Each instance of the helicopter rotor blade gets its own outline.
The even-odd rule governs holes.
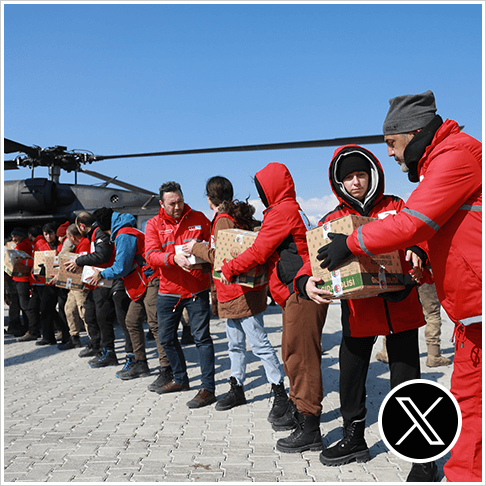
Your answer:
[[[97,172],[81,168],[80,167],[79,171],[91,176],[112,184],[117,185],[123,188],[128,190],[145,194],[150,195],[157,195],[156,193],[130,184],[113,178],[113,177],[106,176]]]
[[[17,152],[24,153],[28,155],[33,156],[37,155],[37,149],[34,147],[30,147],[6,138],[4,138],[4,153],[13,153]]]
[[[13,160],[4,161],[4,170],[13,170],[18,169],[17,161],[15,159]]]
[[[248,145],[234,146],[210,148],[171,151],[108,156],[91,156],[89,161],[97,161],[110,159],[114,159],[138,157],[165,156],[227,152],[258,151],[303,148],[330,147],[350,144],[365,145],[370,144],[383,143],[384,139],[383,135],[374,135],[372,136],[365,136],[347,137],[331,139],[294,142],[290,142]]]

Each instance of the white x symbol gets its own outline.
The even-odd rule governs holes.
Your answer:
[[[430,412],[438,403],[443,397],[439,397],[424,414],[421,413],[415,404],[410,397],[396,397],[397,400],[405,411],[409,416],[414,423],[411,427],[395,445],[400,445],[411,432],[417,427],[418,427],[422,434],[426,439],[430,445],[444,445],[443,441],[440,438],[432,427],[425,418]],[[433,441],[422,426],[412,414],[405,404],[405,402],[409,402],[417,414],[423,421],[429,430],[431,434],[436,438]]]

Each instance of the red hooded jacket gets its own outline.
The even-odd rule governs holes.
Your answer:
[[[33,252],[33,247],[32,243],[28,237],[26,237],[15,246],[15,250],[22,251],[31,256],[32,256]],[[19,282],[29,282],[30,279],[28,275],[22,276],[18,276],[16,275],[11,277],[13,280]],[[25,258],[22,263],[27,266],[33,266],[33,259],[29,258]]]
[[[338,148],[335,152],[329,168],[329,177],[332,189],[340,203],[337,207],[322,218],[319,224],[352,214],[377,218],[384,218],[397,213],[405,206],[403,200],[395,196],[384,195],[384,173],[378,159],[369,151],[354,144]],[[411,293],[402,301],[396,303],[387,301],[380,297],[374,297],[363,299],[341,299],[341,306],[342,310],[341,317],[344,336],[361,337],[384,335],[418,328],[425,325],[423,311],[418,296],[417,290],[413,289]],[[364,199],[360,201],[349,195],[341,182],[337,181],[337,176],[343,155],[358,153],[364,155],[370,163],[371,172],[370,176],[369,189]],[[399,250],[403,271],[411,270],[410,264],[405,261],[405,253]],[[312,275],[311,264],[307,263],[297,277],[304,275]]]
[[[306,238],[306,232],[309,228],[307,218],[297,202],[293,179],[287,167],[280,163],[274,162],[269,164],[256,174],[255,178],[262,200],[267,207],[265,211],[262,226],[252,246],[236,258],[226,263],[221,269],[226,278],[230,281],[234,276],[245,272],[258,265],[268,262],[268,280],[270,291],[275,301],[283,308],[288,297],[294,292],[293,281],[296,275],[305,262],[309,260]]]
[[[159,293],[176,295],[182,298],[188,298],[202,291],[210,288],[210,273],[204,273],[200,270],[194,270],[187,272],[177,265],[174,260],[176,245],[181,245],[195,238],[198,242],[209,241],[210,235],[210,223],[207,217],[201,212],[193,210],[185,203],[183,214],[178,222],[166,213],[161,206],[158,215],[147,221],[145,232],[145,257],[147,262],[154,270],[159,272]]]
[[[396,215],[364,225],[347,238],[347,244],[354,254],[378,254],[388,252],[426,240],[429,248],[429,256],[439,299],[446,312],[454,322],[466,325],[482,321],[482,144],[472,137],[460,131],[457,122],[447,119],[437,131],[431,143],[426,149],[417,166],[420,182],[407,201],[404,209]]]

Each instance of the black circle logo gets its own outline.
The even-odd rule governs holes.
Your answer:
[[[462,420],[460,409],[458,403],[449,390],[437,383],[428,380],[418,379],[405,382],[391,390],[385,398],[380,408],[379,417],[379,426],[382,439],[390,451],[404,460],[419,463],[432,461],[443,456],[453,447],[459,436],[461,430]]]

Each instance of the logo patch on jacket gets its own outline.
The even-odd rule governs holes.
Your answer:
[[[173,233],[173,229],[171,228],[163,230],[159,230],[159,234],[168,234]]]
[[[195,231],[200,230],[202,229],[201,225],[197,225],[193,226],[189,226],[188,228],[188,231]]]

